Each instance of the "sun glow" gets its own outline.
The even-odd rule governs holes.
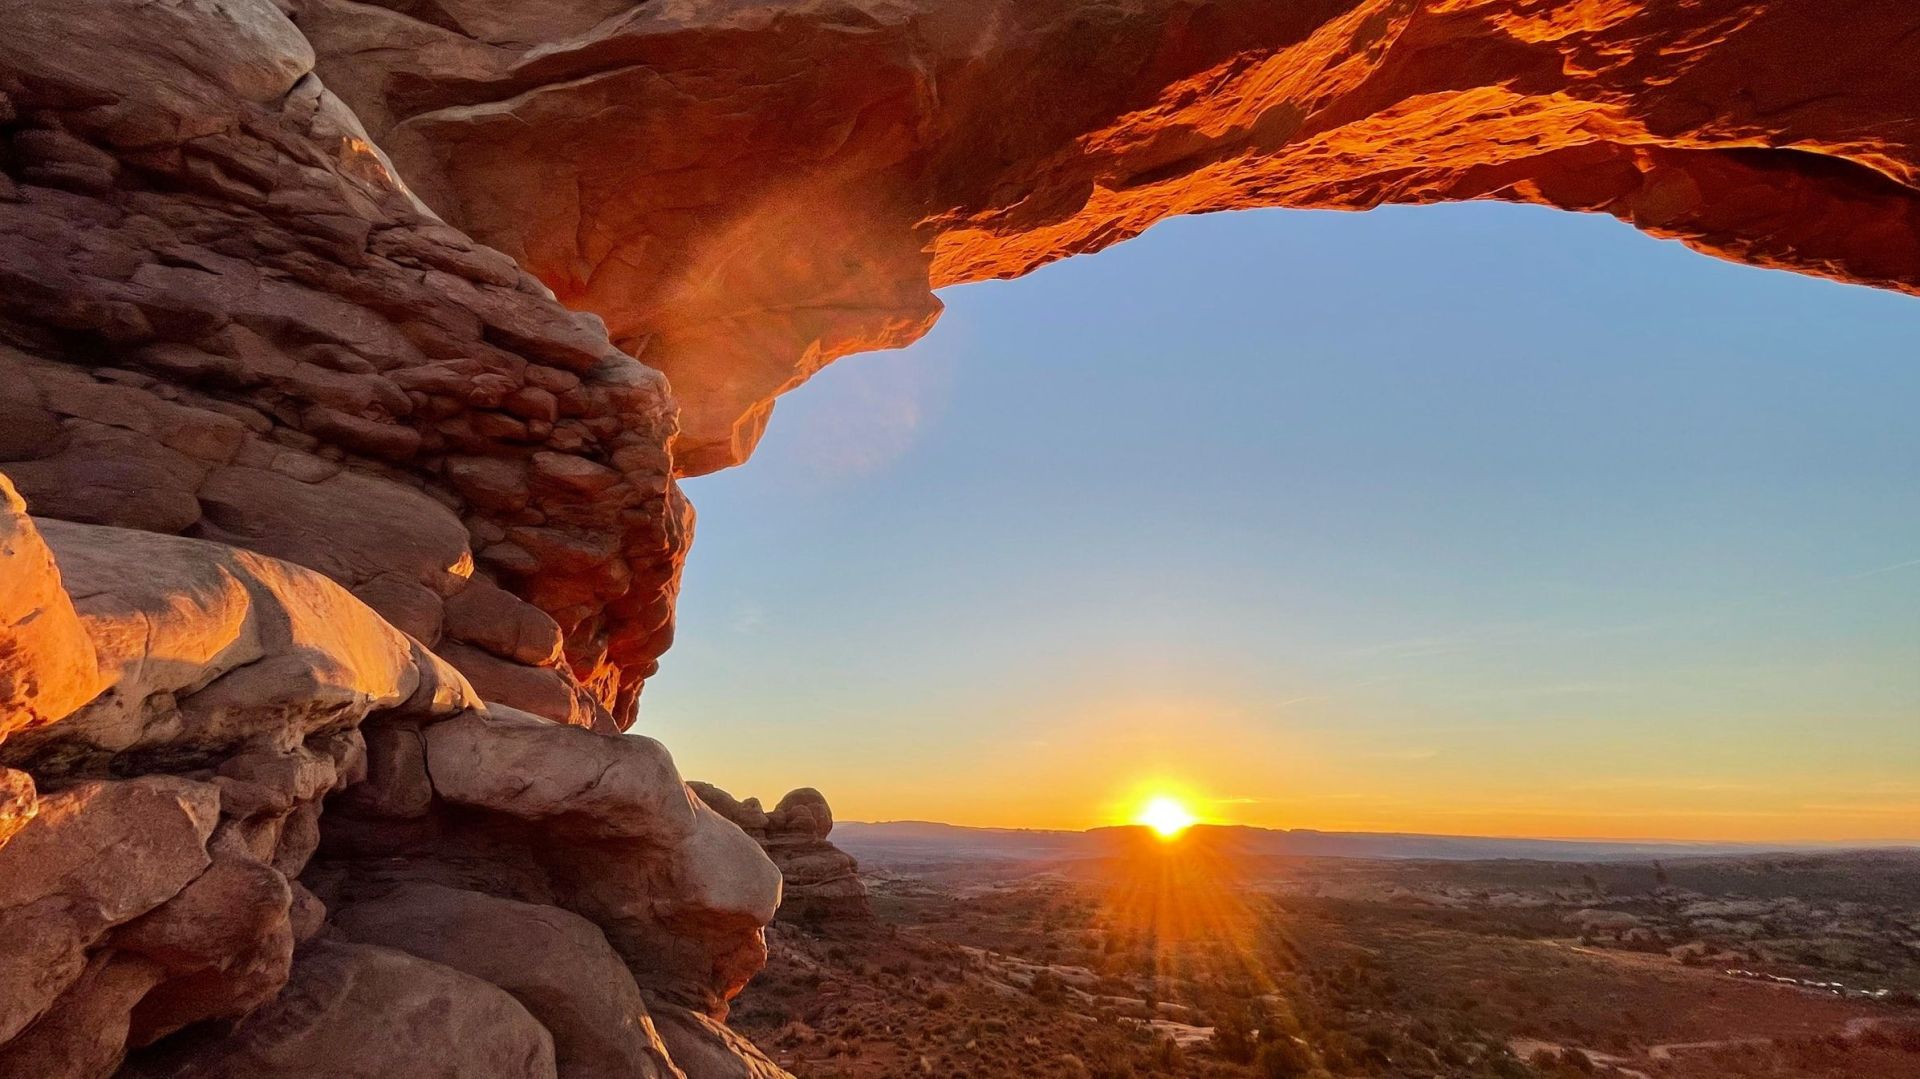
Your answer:
[[[1137,817],[1137,823],[1148,827],[1162,840],[1171,840],[1176,838],[1197,822],[1195,816],[1175,797],[1160,795],[1148,800]]]

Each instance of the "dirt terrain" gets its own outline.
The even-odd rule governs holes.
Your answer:
[[[1904,885],[1920,867],[1920,855],[1845,855],[1601,865],[1517,861],[1437,863],[1310,859],[1231,861],[1176,846],[1100,861],[868,864],[877,920],[865,926],[785,925],[774,935],[772,964],[737,1003],[737,1024],[801,1079],[1069,1077],[1508,1076],[1620,1075],[1651,1079],[1920,1077],[1920,1016],[1912,990],[1920,978],[1920,914]]]

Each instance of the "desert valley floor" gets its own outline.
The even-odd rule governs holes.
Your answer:
[[[773,931],[773,962],[736,1003],[734,1021],[795,1075],[815,1079],[1211,1076],[1366,1076],[1881,1077],[1920,1076],[1920,907],[1920,855],[1893,853],[1687,859],[1668,863],[1458,862],[1272,859],[1224,868],[1202,853],[1146,850],[1136,859],[1062,861],[865,859],[877,920],[868,926],[785,924]],[[1217,889],[1194,888],[1195,874],[1221,874]]]

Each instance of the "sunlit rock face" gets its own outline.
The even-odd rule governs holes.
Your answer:
[[[755,842],[691,796],[662,745],[618,734],[669,635],[673,588],[691,524],[668,460],[675,408],[661,374],[613,346],[596,317],[569,311],[511,260],[440,221],[412,196],[349,110],[312,73],[308,42],[271,0],[130,4],[104,0],[0,0],[0,710],[0,1079],[204,1076],[606,1077],[783,1074],[722,1026],[729,1000],[762,965],[781,877]],[[669,1040],[704,1068],[676,1065]]]
[[[1131,236],[1167,214],[1267,205],[1342,207],[1486,197],[1603,211],[1725,257],[1920,291],[1920,68],[1909,62],[1920,10],[1908,4],[1703,0],[1111,0],[381,0],[0,0],[0,873],[0,1077],[209,1076],[783,1077],[784,1072],[723,1025],[730,999],[766,960],[764,930],[791,885],[790,913],[857,917],[866,903],[818,792],[794,791],[772,811],[683,783],[663,745],[621,731],[665,647],[692,514],[672,479],[744,460],[778,395],[842,353],[910,342],[939,313],[933,287],[1027,270]]]
[[[37,515],[212,539],[290,560],[325,573],[463,671],[487,697],[570,723],[610,729],[630,722],[639,685],[669,641],[672,599],[691,514],[670,480],[666,443],[676,421],[663,377],[612,346],[597,318],[567,310],[509,259],[437,221],[410,195],[348,109],[312,73],[308,42],[269,0],[212,7],[85,0],[0,0],[0,322],[0,462]]]
[[[872,911],[866,887],[859,877],[857,861],[828,840],[833,827],[833,815],[823,794],[811,788],[796,789],[785,795],[771,812],[765,809],[757,798],[737,799],[724,790],[707,783],[691,780],[688,785],[700,800],[760,844],[783,875],[783,897],[778,913],[782,920],[816,924],[822,923],[871,920]]]
[[[682,407],[677,466],[693,474],[740,462],[755,444],[774,398],[840,354],[908,343],[933,322],[937,286],[1024,273],[1050,260],[1107,246],[1173,214],[1263,206],[1343,208],[1489,197],[1607,213],[1722,257],[1910,290],[1920,288],[1920,66],[1911,62],[1920,6],[1883,2],[1575,0],[811,0],[794,3],[449,0],[434,4],[292,0],[327,82],[351,104],[429,204],[476,237],[514,256],[569,304],[604,316],[616,342],[670,376]]]
[[[2,655],[11,686],[97,687],[95,695],[42,692],[0,745],[0,1078],[85,1079],[106,1076],[393,1076],[707,1079],[732,1074],[784,1075],[721,1026],[729,1000],[766,961],[763,929],[780,903],[780,873],[752,839],[695,798],[658,742],[555,722],[482,700],[457,670],[322,573],[224,544],[131,529],[30,518],[0,475],[0,526],[11,594],[29,596],[39,621],[79,635],[87,647],[59,652],[36,647]],[[673,1044],[709,1066],[699,1072],[675,1063]]]

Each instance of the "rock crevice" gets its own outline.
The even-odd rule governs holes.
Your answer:
[[[818,791],[795,790],[771,810],[683,780],[658,742],[622,735],[666,647],[693,513],[674,480],[745,460],[779,395],[845,353],[909,343],[934,321],[940,285],[1013,275],[1130,237],[1169,215],[1273,205],[1328,208],[1493,198],[1605,213],[1721,257],[1920,293],[1920,7],[1892,2],[1420,0],[675,0],[223,0],[219,3],[0,0],[0,876],[0,1078],[304,1075],[779,1078],[780,1069],[724,1025],[729,1000],[766,960],[765,924],[865,917],[866,898]]]

